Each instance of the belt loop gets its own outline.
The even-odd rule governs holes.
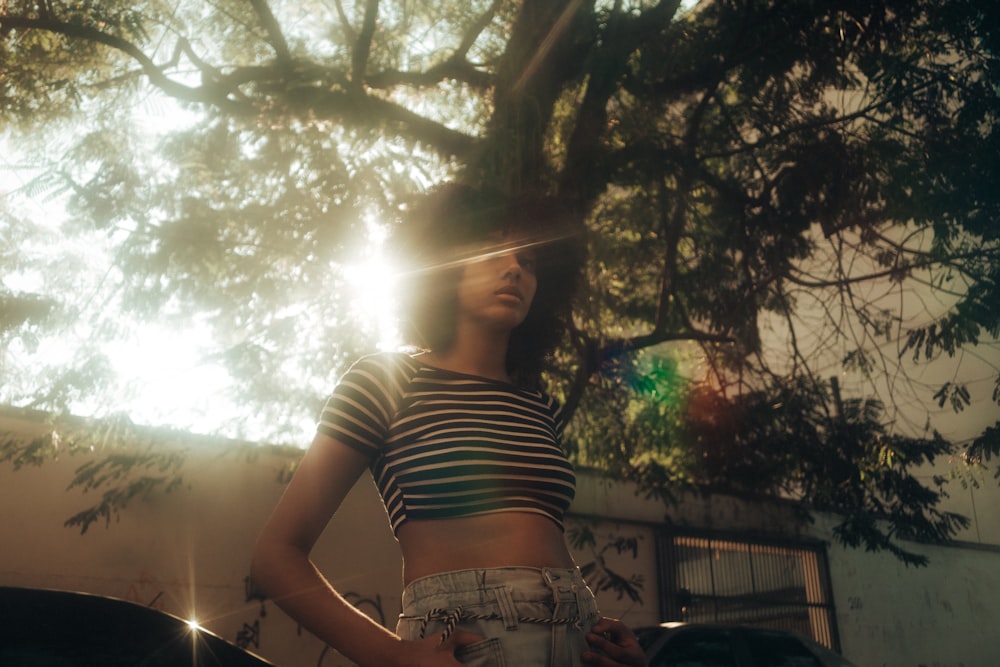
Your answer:
[[[572,584],[572,589],[575,595],[577,610],[576,621],[573,625],[579,630],[583,629],[583,620],[590,615],[591,609],[589,603],[585,606],[584,602],[589,598],[585,595],[586,587],[582,582],[577,581]]]
[[[548,568],[543,568],[542,572],[544,581],[550,590],[552,597],[552,612],[551,619],[559,618],[562,611],[562,605],[561,594],[558,582],[560,578],[559,575],[553,572]]]
[[[505,625],[505,629],[509,631],[517,629],[519,623],[517,610],[509,588],[505,585],[493,587],[493,590],[500,614]]]

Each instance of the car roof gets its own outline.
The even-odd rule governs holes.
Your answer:
[[[49,589],[0,586],[0,624],[6,636],[0,647],[0,663],[27,665],[72,664],[132,665],[136,664],[179,667],[196,663],[201,667],[274,667],[271,663],[177,616],[146,606],[120,599],[84,593]]]

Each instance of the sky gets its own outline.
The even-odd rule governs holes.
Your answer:
[[[101,345],[118,377],[119,391],[77,403],[74,412],[82,416],[101,415],[113,401],[116,412],[126,412],[135,423],[181,428],[199,433],[214,433],[223,422],[239,412],[241,407],[226,397],[226,390],[233,382],[223,365],[207,360],[215,351],[212,331],[204,321],[192,316],[182,325],[177,322],[134,322],[131,335],[118,337]],[[379,332],[378,348],[388,350],[399,346],[399,334],[393,314],[393,270],[382,255],[381,246],[385,239],[385,230],[372,220],[369,225],[369,249],[356,263],[342,268],[353,293],[350,299],[354,319]],[[114,247],[104,235],[97,232],[81,243],[79,238],[50,248],[52,255],[75,255],[85,269],[76,275],[75,288],[93,297],[84,301],[96,305],[107,297],[103,279],[113,260]],[[20,169],[6,157],[17,154],[0,145],[0,198],[7,198],[16,205],[28,204],[30,219],[55,235],[67,216],[61,201],[19,195],[32,178],[31,170]],[[77,349],[95,334],[82,319],[78,324],[59,338],[43,340],[34,354],[16,345],[0,352],[0,366],[10,387],[13,372],[39,358],[51,364],[71,362]],[[5,268],[0,276],[0,285],[16,294],[44,293],[46,289],[45,273],[35,270],[15,272]],[[313,418],[305,417],[292,441],[307,445],[316,426]]]

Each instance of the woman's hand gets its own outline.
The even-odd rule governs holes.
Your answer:
[[[593,651],[585,652],[582,657],[586,663],[603,667],[647,667],[645,654],[636,637],[629,627],[619,620],[606,617],[602,617],[591,629],[586,638]]]

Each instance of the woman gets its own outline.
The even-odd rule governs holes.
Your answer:
[[[538,237],[537,230],[558,228],[557,209],[543,200],[518,202],[452,184],[433,193],[410,217],[397,239],[415,264],[403,300],[412,336],[424,351],[419,354],[386,353],[363,358],[346,373],[326,405],[314,440],[258,541],[251,572],[256,585],[303,626],[361,667],[489,665],[642,665],[645,661],[633,634],[617,620],[599,618],[592,593],[581,578],[565,543],[561,521],[574,493],[574,474],[559,445],[564,420],[559,406],[538,387],[543,360],[558,341],[580,263],[571,235]],[[329,585],[308,558],[314,543],[357,479],[369,468],[380,490],[403,557],[403,611],[395,635],[354,608]]]

